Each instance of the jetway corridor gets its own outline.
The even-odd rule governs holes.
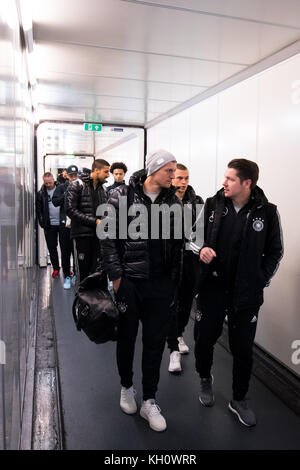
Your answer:
[[[122,412],[119,405],[120,387],[116,364],[115,353],[116,344],[111,342],[95,346],[84,333],[76,330],[71,311],[74,295],[74,291],[63,291],[61,279],[50,280],[50,268],[41,268],[40,273],[39,293],[48,303],[47,315],[38,319],[38,334],[47,335],[49,341],[37,355],[43,358],[36,368],[40,379],[38,383],[44,383],[43,389],[39,388],[35,399],[33,449],[105,450],[173,450],[181,452],[188,450],[299,450],[300,432],[300,418],[275,395],[256,376],[252,379],[249,395],[257,413],[258,423],[255,428],[246,429],[227,408],[231,395],[231,376],[232,358],[224,347],[217,343],[213,370],[216,401],[214,408],[204,408],[199,401],[199,378],[195,371],[193,349],[193,311],[185,337],[192,351],[182,359],[183,371],[180,376],[168,373],[169,352],[166,347],[163,357],[158,395],[158,400],[169,425],[163,434],[152,431],[145,420],[137,414],[130,416]],[[140,332],[137,339],[134,367],[134,384],[137,391],[137,401],[141,402],[141,337]],[[49,321],[50,314],[52,326],[42,324]],[[48,420],[51,403],[52,420]],[[49,349],[49,343],[54,350],[53,357]],[[46,397],[48,405],[42,404]],[[55,343],[50,343],[52,335]],[[55,387],[55,369],[57,382]],[[50,331],[53,325],[54,334]]]
[[[300,450],[300,238],[299,185],[300,163],[300,0],[10,0],[0,4],[0,450],[72,450],[133,451],[209,451]],[[204,316],[201,303],[196,317],[195,299],[184,336],[191,353],[180,356],[183,369],[181,375],[168,372],[170,355],[166,344],[164,348],[157,399],[167,423],[166,432],[154,432],[139,414],[142,397],[142,336],[140,324],[134,359],[134,386],[139,410],[130,417],[120,410],[120,384],[116,356],[116,342],[94,345],[83,332],[77,332],[72,315],[75,288],[101,258],[98,227],[110,192],[123,185],[114,193],[128,196],[123,207],[110,197],[112,214],[124,211],[112,230],[113,245],[106,245],[106,272],[116,291],[129,271],[128,293],[136,280],[134,311],[142,292],[150,303],[158,292],[155,314],[163,324],[157,336],[165,332],[169,310],[168,295],[179,286],[185,240],[198,256],[185,272],[186,288],[196,284],[201,266],[206,274],[208,300],[214,332],[221,326],[213,315],[226,312],[222,334],[215,346],[213,368],[215,406],[202,406],[199,399],[200,379],[196,372],[194,352],[194,322]],[[231,317],[227,310],[254,314],[244,328],[247,360],[239,338],[239,350],[249,373],[253,345],[254,359],[249,394],[258,422],[244,427],[227,407],[232,397],[232,358],[227,341]],[[158,239],[151,228],[152,204],[169,209],[169,228],[175,219],[173,204],[179,209],[177,221],[183,222],[182,203],[202,235],[200,246],[190,240],[190,232],[166,242],[159,237],[165,227],[158,221]],[[135,201],[147,208],[147,236],[130,237],[131,195]],[[206,203],[205,222],[193,219],[195,204]],[[152,356],[155,384],[161,335]],[[163,279],[170,290],[148,288],[154,278],[156,285]],[[233,160],[243,160],[244,169],[230,166]],[[173,184],[176,171],[184,173],[177,185]],[[200,377],[211,384],[210,371]],[[222,311],[212,307],[223,298]],[[58,187],[58,205],[51,199]],[[62,248],[53,248],[61,234]],[[132,347],[132,336],[121,346]],[[240,291],[240,308],[233,304]],[[152,178],[164,169],[164,178]],[[122,231],[114,231],[122,218]],[[192,200],[183,202],[188,190]],[[233,400],[244,403],[245,395]],[[67,200],[73,190],[73,202]]]

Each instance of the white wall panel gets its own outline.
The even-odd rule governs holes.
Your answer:
[[[217,169],[217,177],[216,182],[217,188],[222,187],[224,173],[229,161],[234,158],[245,158],[256,161],[257,108],[257,89],[258,83],[257,78],[253,78],[234,86],[219,94],[219,112],[218,117],[219,121],[218,140]]]
[[[166,150],[171,151],[171,120],[165,120],[158,125],[150,129],[147,134],[147,144],[148,152],[160,148],[162,148]]]
[[[178,162],[182,163],[188,166],[190,159],[190,141],[189,137],[190,119],[190,108],[176,115],[171,118],[171,142],[170,149],[176,158]]]
[[[190,161],[188,166],[190,171],[190,183],[196,191],[204,200],[215,192],[216,168],[217,131],[217,115],[218,97],[213,97],[194,106],[191,110],[190,143]]]

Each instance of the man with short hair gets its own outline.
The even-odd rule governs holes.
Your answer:
[[[109,176],[109,170],[110,166],[108,162],[102,159],[97,159],[93,162],[91,174],[83,173],[81,177],[70,183],[65,194],[65,202],[66,214],[71,220],[71,237],[74,241],[74,255],[77,283],[81,282],[84,278],[95,271],[100,262],[100,249],[99,240],[96,234],[96,228],[98,223],[100,223],[100,218],[96,216],[97,207],[101,204],[106,202],[107,198],[103,186]]]
[[[279,215],[274,204],[269,203],[263,191],[256,184],[259,172],[257,163],[241,158],[229,162],[222,189],[206,201],[204,216],[205,239],[200,254],[201,283],[197,300],[197,311],[195,325],[195,347],[196,369],[200,377],[200,403],[205,406],[213,406],[215,400],[212,387],[213,379],[211,372],[214,345],[221,334],[225,315],[228,319],[229,344],[233,357],[233,397],[229,404],[229,410],[236,414],[241,423],[249,427],[256,425],[256,417],[249,405],[247,396],[252,367],[252,349],[255,336],[259,309],[263,302],[263,291],[276,271],[283,254],[283,248]]]
[[[59,238],[62,260],[63,271],[65,279],[70,276],[70,261],[69,238],[69,231],[66,227],[66,218],[65,211],[60,209],[60,207],[55,207],[53,203],[53,197],[57,184],[54,180],[53,176],[50,172],[46,172],[43,176],[44,183],[37,195],[36,204],[37,217],[40,225],[44,230],[46,241],[50,256],[51,263],[53,267],[52,277],[55,278],[59,276],[59,259],[57,249],[58,238]]]
[[[184,249],[182,275],[180,284],[178,287],[173,319],[170,325],[167,341],[170,352],[170,360],[168,370],[172,373],[180,373],[182,369],[181,360],[181,354],[189,354],[189,346],[184,342],[183,333],[188,323],[193,300],[195,293],[195,256],[191,250]],[[194,189],[189,184],[189,172],[187,167],[177,162],[175,176],[171,184],[176,188],[176,196],[181,200],[184,207],[192,211],[191,223],[194,224],[196,220],[196,206],[204,203],[203,199],[195,193]]]
[[[113,175],[114,179],[114,183],[106,188],[106,189],[108,193],[112,190],[123,184],[125,184],[125,175],[127,171],[127,167],[124,163],[120,162],[116,162],[111,165],[110,169],[110,173]]]
[[[122,197],[126,200],[129,214],[135,211],[135,204],[146,216],[147,234],[131,237],[130,228],[136,219],[134,215],[128,217],[125,238],[117,232],[117,238],[107,238],[101,242],[103,252],[104,266],[113,285],[120,313],[120,318],[117,345],[117,361],[121,382],[120,407],[124,413],[133,414],[138,411],[133,386],[133,364],[135,343],[140,320],[143,328],[143,355],[142,362],[143,402],[139,414],[148,421],[151,428],[156,431],[166,430],[166,422],[160,411],[155,398],[159,379],[161,361],[169,325],[172,304],[181,269],[182,232],[179,239],[175,239],[175,213],[170,211],[170,239],[162,239],[161,215],[156,225],[150,214],[156,209],[166,209],[174,205],[178,206],[179,216],[182,220],[182,207],[172,186],[176,165],[175,157],[167,151],[161,149],[149,153],[146,157],[146,170],[141,170],[133,174],[128,185],[122,185],[111,192],[108,202],[115,207],[118,231],[120,227],[119,222],[119,206]],[[158,237],[152,237],[153,229],[157,229]]]

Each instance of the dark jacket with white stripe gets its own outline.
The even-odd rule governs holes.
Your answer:
[[[207,281],[218,278],[226,286],[231,285],[233,296],[233,307],[240,309],[252,306],[260,306],[263,302],[263,289],[269,284],[270,280],[277,270],[283,254],[283,245],[279,214],[275,205],[269,202],[261,189],[257,186],[251,193],[249,202],[244,209],[245,213],[240,215],[245,218],[239,228],[239,233],[235,241],[235,233],[230,224],[225,222],[225,218],[230,216],[230,210],[234,210],[231,201],[224,197],[224,189],[219,190],[214,197],[208,198],[205,204],[204,216],[205,220],[204,225],[205,230],[203,247],[208,246],[215,250],[217,257],[208,265],[201,262],[202,279]],[[225,279],[232,274],[234,272],[234,279]],[[226,242],[228,246],[228,256],[226,256]],[[231,265],[234,260],[234,266]]]

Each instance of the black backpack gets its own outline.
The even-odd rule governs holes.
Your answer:
[[[107,281],[107,275],[102,271],[93,273],[84,279],[79,285],[72,307],[73,317],[78,331],[83,330],[90,340],[98,344],[117,340],[117,329],[119,313],[117,308],[108,290]]]

